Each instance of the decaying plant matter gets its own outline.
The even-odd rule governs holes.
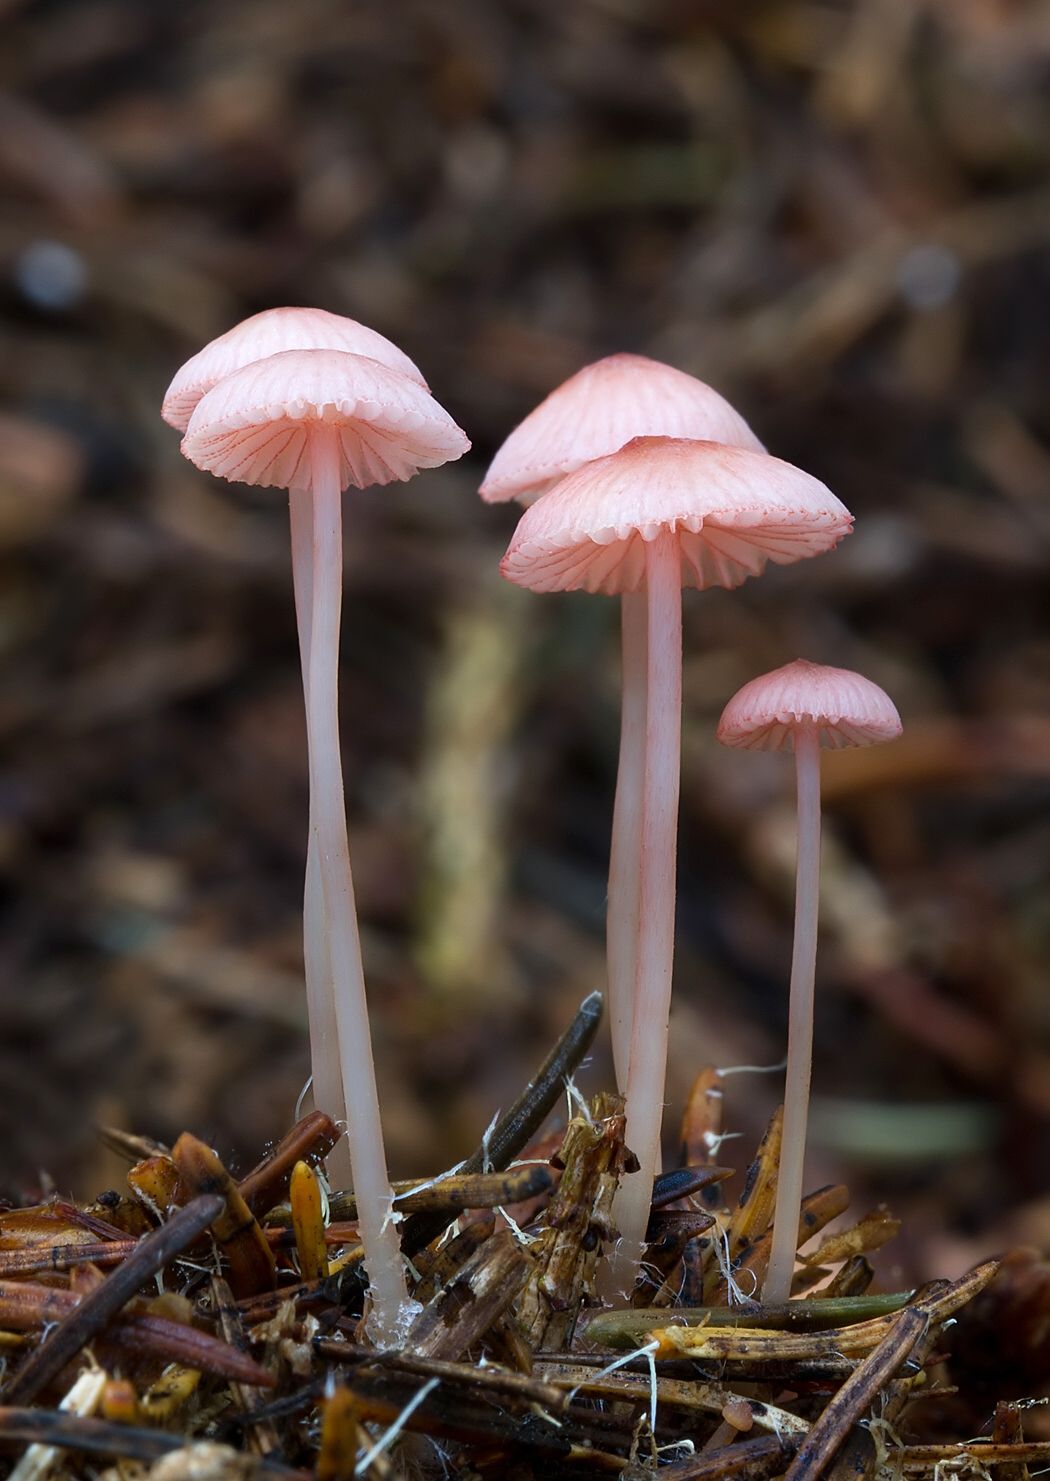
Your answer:
[[[885,1466],[902,1475],[986,1474],[990,1464],[1013,1481],[1050,1456],[1048,1443],[1024,1437],[1020,1402],[989,1404],[989,1433],[952,1440],[923,1422],[933,1398],[966,1390],[970,1368],[966,1344],[953,1356],[951,1328],[979,1295],[980,1324],[995,1319],[997,1261],[911,1292],[872,1293],[868,1254],[897,1233],[898,1223],[880,1209],[800,1255],[790,1304],[760,1307],[751,1300],[767,1265],[780,1150],[780,1117],[775,1118],[731,1206],[719,1191],[732,1173],[709,1159],[719,1131],[711,1071],[699,1076],[683,1122],[684,1165],[657,1178],[642,1277],[629,1307],[601,1310],[593,1299],[597,1272],[613,1237],[612,1198],[635,1161],[625,1146],[623,1100],[606,1092],[585,1103],[570,1079],[594,1036],[602,1002],[592,994],[529,1086],[460,1169],[396,1189],[401,1239],[420,1311],[402,1347],[379,1351],[366,1339],[367,1297],[352,1197],[325,1194],[318,1172],[335,1132],[323,1113],[308,1115],[239,1182],[213,1151],[187,1132],[170,1151],[115,1132],[107,1138],[132,1161],[126,1188],[85,1207],[59,1202],[0,1214],[0,1338],[7,1361],[0,1403],[0,1448],[20,1459],[13,1475],[137,1477],[320,1476],[620,1477],[869,1478]],[[845,1189],[815,1191],[803,1204],[798,1243],[804,1246],[846,1207]],[[541,1124],[568,1084],[571,1115],[552,1157],[535,1142]]]

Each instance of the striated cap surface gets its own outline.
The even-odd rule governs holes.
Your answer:
[[[311,430],[321,423],[338,429],[341,458],[341,486],[363,487],[411,478],[417,471],[460,458],[470,445],[468,438],[436,401],[419,383],[372,359],[340,351],[311,349],[284,351],[248,365],[221,380],[203,396],[194,411],[181,446],[183,454],[198,467],[233,481],[286,488],[304,485],[309,479],[309,450]]]
[[[762,571],[769,560],[782,565],[831,550],[852,527],[852,515],[821,482],[793,466],[765,454],[707,441],[639,436],[614,454],[586,463],[524,512],[501,564],[502,574],[513,583],[541,592],[581,589],[609,594],[638,589],[645,572],[645,545],[666,532],[674,536],[680,552],[682,585],[702,589],[711,586],[733,587]]]
[[[319,308],[279,307],[254,314],[208,344],[181,367],[170,384],[162,406],[162,418],[178,430],[185,431],[197,401],[219,381],[249,363],[292,349],[328,349],[366,356],[404,374],[426,389],[426,382],[418,368],[396,345],[375,331],[351,319]]]
[[[530,504],[558,480],[589,461],[613,453],[637,436],[662,436],[722,442],[760,452],[765,450],[746,422],[722,396],[697,378],[660,362],[636,354],[618,353],[586,366],[554,390],[511,432],[494,458],[480,489],[481,497],[491,503],[517,499]]]
[[[817,725],[821,745],[831,748],[875,744],[897,738],[903,730],[898,712],[887,694],[874,682],[853,671],[797,660],[746,683],[725,707],[716,733],[722,744],[749,749],[793,749],[794,732],[803,724]]]

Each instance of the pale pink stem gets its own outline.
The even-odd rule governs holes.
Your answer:
[[[782,1147],[778,1174],[771,1255],[761,1297],[765,1303],[780,1303],[789,1299],[798,1240],[812,1061],[815,968],[819,895],[821,823],[819,730],[810,722],[794,730],[798,800],[795,921],[789,1004],[789,1026]]]
[[[622,656],[622,697],[620,747],[611,840],[607,913],[607,963],[609,998],[608,1007],[616,1082],[621,1094],[626,1092],[633,1026],[639,905],[639,887],[643,782],[645,759],[647,632],[647,597],[644,588],[621,596]]]
[[[660,1147],[674,946],[677,828],[679,795],[682,656],[680,555],[674,535],[664,532],[646,546],[647,636],[647,690],[644,781],[639,882],[639,918],[634,1019],[627,1092],[626,1142],[641,1164],[637,1173],[624,1178],[613,1203],[612,1218],[621,1236],[610,1271],[611,1283],[626,1291],[634,1281],[642,1253]]]
[[[339,1054],[334,996],[328,950],[326,920],[313,823],[313,797],[311,788],[310,815],[303,912],[304,934],[304,960],[310,1042],[313,1104],[341,1124],[347,1122]],[[313,578],[313,497],[309,486],[290,490],[290,511],[293,582],[304,690],[306,696],[310,661]],[[349,1187],[351,1172],[347,1140],[342,1138],[326,1159],[328,1176],[335,1187]]]
[[[307,708],[313,831],[322,885],[344,1090],[348,1115],[348,1137],[361,1236],[374,1310],[374,1337],[382,1345],[394,1345],[402,1338],[408,1298],[397,1225],[390,1219],[392,1193],[386,1169],[347,837],[338,723],[338,659],[342,582],[340,457],[336,430],[319,424],[311,436],[311,478],[314,503],[312,608]]]

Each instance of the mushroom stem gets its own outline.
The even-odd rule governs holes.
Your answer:
[[[789,1299],[798,1239],[812,1060],[815,967],[818,915],[821,831],[819,729],[809,721],[796,728],[794,739],[798,796],[795,917],[789,1005],[789,1026],[781,1161],[778,1172],[771,1255],[762,1293],[763,1303],[780,1303]]]
[[[307,707],[312,808],[311,821],[322,886],[344,1091],[347,1101],[349,1146],[365,1262],[374,1309],[374,1338],[380,1345],[393,1345],[402,1338],[408,1299],[397,1225],[390,1219],[392,1193],[386,1169],[349,854],[339,743],[338,712],[338,655],[342,584],[341,484],[338,431],[320,424],[313,431],[310,446],[312,491],[314,503],[312,607]]]
[[[647,652],[645,753],[638,890],[639,912],[634,1019],[626,1102],[626,1143],[639,1160],[639,1170],[624,1181],[616,1195],[611,1215],[621,1237],[614,1253],[610,1278],[621,1289],[631,1285],[641,1259],[659,1155],[665,1080],[674,941],[677,827],[680,777],[680,741],[682,654],[680,555],[674,535],[664,531],[646,546]]]
[[[643,775],[645,763],[647,635],[647,594],[644,589],[621,594],[622,652],[622,700],[620,747],[611,839],[607,915],[607,961],[610,1029],[617,1087],[622,1094],[627,1088],[634,1009],[639,902]]]
[[[313,791],[311,787],[303,918],[304,938],[304,961],[310,1041],[313,1103],[340,1124],[346,1123],[346,1109],[342,1086],[333,986],[329,958],[323,896],[315,838]],[[293,488],[289,494],[293,582],[304,693],[308,703],[313,587],[313,534],[314,502],[310,486]],[[326,1158],[329,1178],[335,1187],[349,1187],[351,1172],[347,1141],[342,1137]]]

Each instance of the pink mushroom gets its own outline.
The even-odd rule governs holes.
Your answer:
[[[296,349],[330,349],[365,356],[402,373],[426,390],[427,384],[419,369],[397,346],[376,331],[351,319],[319,308],[287,306],[267,309],[247,318],[202,348],[177,371],[165,395],[161,410],[164,420],[179,431],[185,431],[198,401],[214,384],[246,365],[276,353]]]
[[[584,367],[552,391],[507,437],[492,461],[479,492],[487,502],[517,501],[528,505],[584,463],[618,450],[635,436],[697,438],[765,451],[746,422],[724,397],[697,378],[661,362],[634,353],[616,353]]]
[[[558,387],[515,428],[498,451],[480,488],[481,496],[491,503],[513,499],[529,504],[583,464],[616,451],[635,436],[660,436],[710,440],[761,452],[765,451],[745,421],[721,395],[691,375],[641,355],[617,353],[583,368]],[[620,748],[611,837],[607,921],[607,961],[610,1028],[617,1085],[625,1093],[629,1071],[639,914],[639,876],[647,666],[646,603],[642,590],[621,593],[622,655],[622,702]]]
[[[538,592],[579,589],[602,593],[643,592],[647,609],[645,755],[642,802],[635,1010],[627,1089],[627,1142],[640,1161],[640,1171],[621,1186],[612,1211],[622,1238],[614,1254],[611,1283],[621,1285],[636,1271],[641,1254],[659,1148],[664,1088],[673,949],[680,751],[681,651],[681,587],[735,586],[763,570],[768,560],[784,564],[829,550],[851,529],[852,516],[822,483],[792,466],[763,454],[707,441],[640,436],[615,453],[584,465],[524,512],[500,568],[507,579]]]
[[[390,340],[357,321],[314,307],[276,307],[254,314],[208,344],[181,367],[173,379],[163,400],[162,415],[168,423],[183,433],[198,402],[216,383],[243,367],[282,351],[328,349],[366,356],[404,375],[425,389],[427,384],[417,366]],[[311,1073],[314,1104],[340,1122],[346,1119],[324,905],[311,818],[304,890],[304,960],[311,1052]],[[312,496],[308,485],[299,489],[291,507],[293,581],[305,695],[310,663],[310,628],[312,565]],[[328,1173],[338,1184],[349,1181],[350,1169],[345,1142],[338,1143],[328,1158]]]
[[[874,744],[897,738],[902,728],[896,708],[881,687],[854,672],[798,660],[746,683],[726,705],[718,727],[718,739],[726,745],[749,749],[795,750],[798,807],[795,924],[790,986],[789,1031],[781,1163],[778,1176],[771,1255],[763,1291],[764,1302],[781,1303],[790,1295],[798,1237],[811,1071],[820,860],[820,746],[839,747]]]
[[[313,529],[292,534],[301,552],[309,548],[309,636],[303,647],[309,654],[306,695],[311,797],[311,825],[327,923],[343,1090],[348,1111],[348,1138],[378,1341],[389,1344],[402,1337],[409,1310],[397,1228],[390,1218],[392,1196],[385,1164],[347,838],[338,730],[338,648],[342,586],[342,490],[349,485],[385,484],[461,456],[470,445],[464,434],[418,382],[371,359],[345,351],[309,349],[278,352],[234,371],[202,396],[191,416],[182,445],[183,453],[200,468],[238,482],[289,488],[293,530],[309,515]]]

